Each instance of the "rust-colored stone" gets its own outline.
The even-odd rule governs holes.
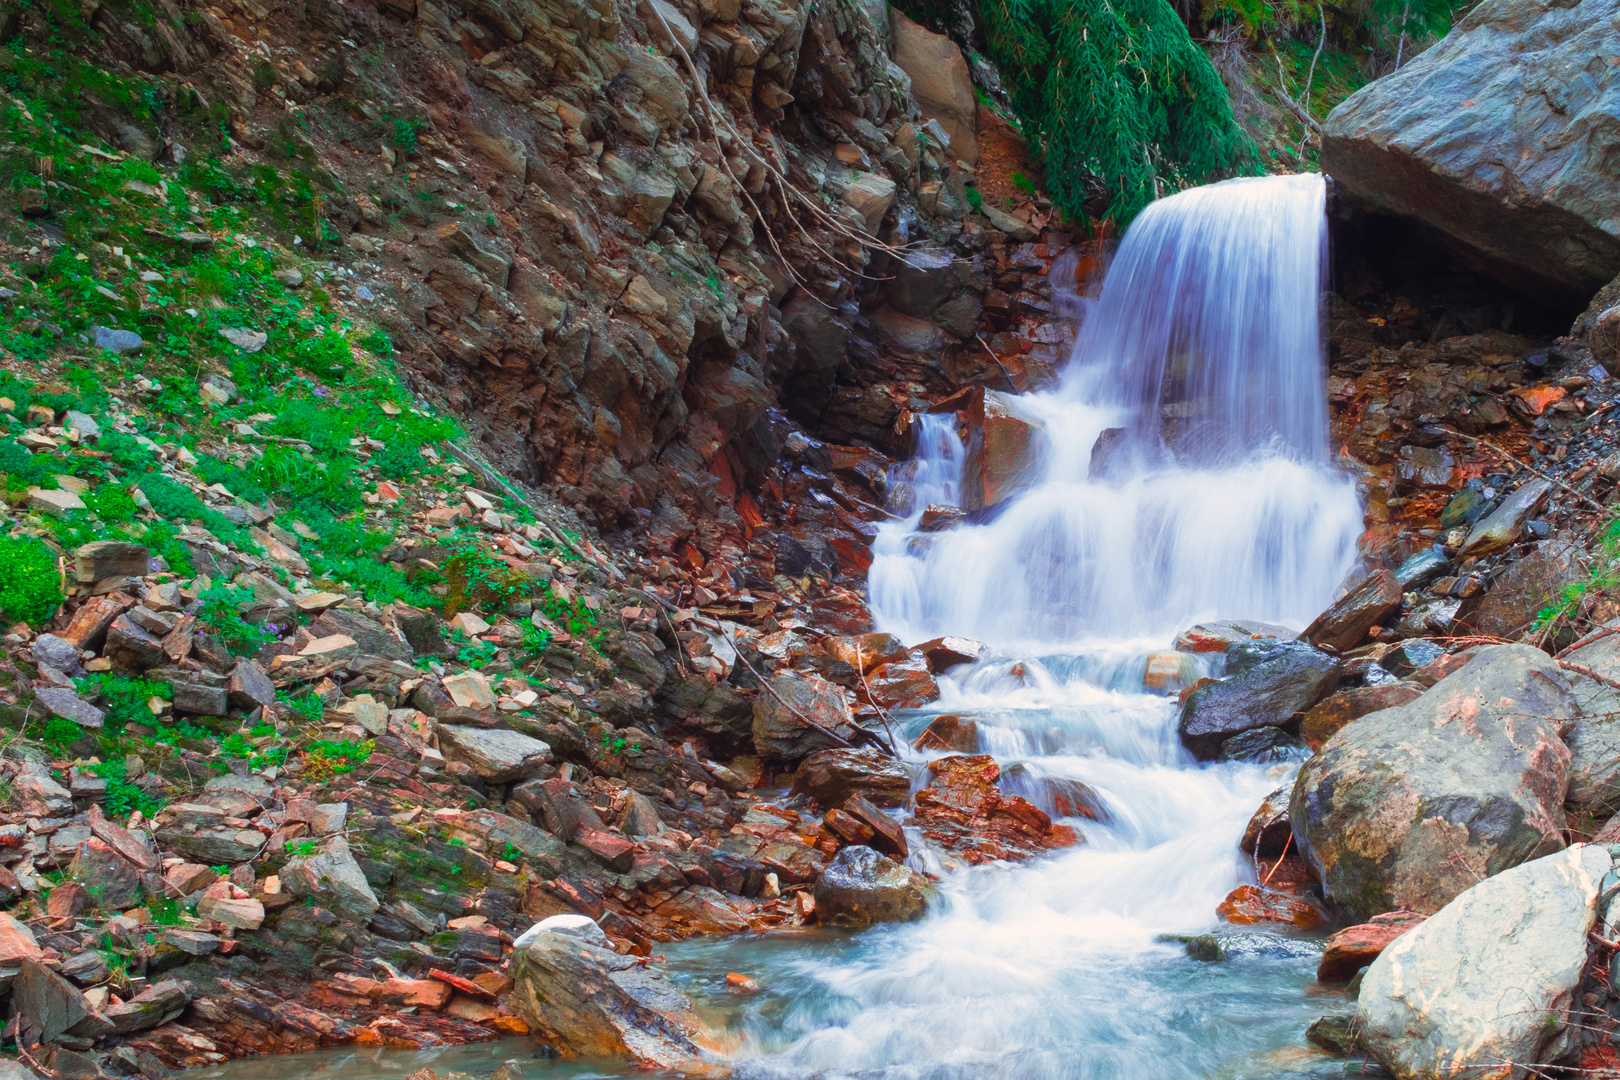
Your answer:
[[[1409,930],[1424,922],[1427,916],[1417,912],[1401,910],[1374,916],[1369,922],[1345,928],[1329,936],[1318,968],[1317,979],[1323,982],[1347,981],[1360,969],[1373,962],[1390,943]]]
[[[1217,908],[1217,914],[1228,922],[1239,925],[1250,925],[1262,923],[1279,923],[1307,930],[1315,929],[1323,925],[1322,913],[1311,904],[1292,896],[1253,885],[1243,885],[1234,890]]]

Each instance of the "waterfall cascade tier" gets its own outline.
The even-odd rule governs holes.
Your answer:
[[[1034,435],[1025,486],[969,523],[938,534],[916,531],[927,504],[957,504],[966,452],[951,415],[923,417],[916,460],[909,464],[910,515],[879,533],[869,580],[871,606],[879,626],[914,641],[948,632],[1020,649],[1144,634],[1166,636],[1196,619],[1220,614],[1303,624],[1320,610],[1353,564],[1362,515],[1352,481],[1332,469],[1328,451],[1320,301],[1325,262],[1324,180],[1317,175],[1234,180],[1177,194],[1151,205],[1128,231],[1096,297],[1085,301],[1075,353],[1058,387],[1010,402]]]

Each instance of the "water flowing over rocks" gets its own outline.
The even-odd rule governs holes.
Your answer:
[[[1328,897],[1362,919],[1398,908],[1433,913],[1476,881],[1562,848],[1562,808],[1569,777],[1570,752],[1561,739],[1579,710],[1562,671],[1542,652],[1519,644],[1482,649],[1464,666],[1409,703],[1362,716],[1339,729],[1301,769],[1289,803],[1295,840],[1316,866]]]
[[[1492,0],[1475,8],[1444,40],[1392,75],[1372,82],[1337,107],[1323,125],[1322,167],[1357,196],[1386,211],[1417,219],[1440,230],[1472,264],[1516,287],[1583,300],[1620,272],[1620,234],[1612,209],[1620,199],[1620,179],[1609,160],[1617,138],[1612,124],[1615,72],[1601,60],[1617,9],[1612,0],[1589,0],[1563,5]]]
[[[1458,1075],[1516,1077],[1561,1058],[1573,1047],[1571,1024],[1578,1024],[1576,992],[1588,961],[1588,935],[1611,901],[1601,888],[1614,877],[1611,849],[1600,845],[1577,845],[1501,872],[1473,885],[1386,947],[1362,978],[1357,1007],[1361,1043],[1400,1080],[1419,1080]]]

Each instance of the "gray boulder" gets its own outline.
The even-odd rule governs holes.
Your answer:
[[[1577,714],[1577,705],[1557,664],[1529,645],[1503,645],[1480,650],[1468,663],[1407,704],[1367,714],[1345,725],[1302,767],[1291,795],[1289,813],[1296,845],[1314,862],[1328,896],[1362,920],[1399,908],[1432,913],[1479,880],[1562,848],[1562,810],[1571,756],[1560,733]]]
[[[752,731],[755,747],[761,756],[771,760],[796,761],[817,750],[841,745],[825,732],[830,731],[846,739],[854,735],[854,723],[841,689],[821,678],[784,672],[771,677],[767,688],[754,697]]]
[[[1565,808],[1577,813],[1606,817],[1620,811],[1620,691],[1588,677],[1566,671],[1580,711],[1566,740],[1572,752]],[[1611,635],[1570,653],[1565,660],[1611,679],[1620,679],[1620,635]]]
[[[1337,659],[1302,642],[1267,638],[1236,643],[1226,650],[1227,678],[1198,684],[1186,697],[1178,726],[1184,746],[1203,761],[1216,757],[1225,740],[1255,728],[1284,726],[1335,690],[1341,665]]]
[[[1396,938],[1367,969],[1360,986],[1357,1009],[1361,1043],[1372,1056],[1402,1080],[1465,1076],[1517,1078],[1573,1049],[1570,1015],[1588,958],[1588,935],[1599,915],[1600,885],[1614,868],[1611,849],[1598,845],[1578,845],[1510,869],[1473,885],[1417,927]]]
[[[840,850],[817,884],[814,893],[818,918],[825,925],[867,926],[880,922],[907,922],[921,919],[938,896],[937,889],[923,876],[865,846],[849,846]]]
[[[1323,126],[1322,167],[1356,196],[1380,210],[1419,219],[1439,230],[1474,267],[1520,290],[1533,290],[1555,299],[1582,302],[1620,271],[1620,167],[1620,133],[1612,119],[1620,110],[1620,68],[1610,63],[1620,0],[1566,0],[1560,4],[1486,0],[1459,22],[1447,37],[1397,72],[1369,84],[1334,109]]]
[[[698,1050],[689,1037],[697,1028],[688,999],[658,970],[645,967],[635,956],[623,956],[578,937],[550,932],[534,934],[512,957],[510,974],[514,984],[508,1004],[530,1027],[535,1036],[573,1056],[625,1061],[657,1069],[689,1069],[699,1064]]]
[[[283,867],[280,877],[294,896],[313,899],[316,903],[333,911],[365,921],[375,914],[381,905],[351,853],[347,842],[341,837],[333,837],[326,842],[323,849],[315,854],[293,858]]]
[[[440,749],[446,758],[468,764],[483,780],[493,783],[505,783],[533,777],[550,759],[550,746],[546,743],[515,731],[504,729],[490,729],[441,724],[436,726]]]

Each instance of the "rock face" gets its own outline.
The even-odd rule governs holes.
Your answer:
[[[1600,884],[1614,865],[1608,847],[1577,845],[1481,881],[1387,947],[1366,972],[1359,993],[1357,1013],[1365,1048],[1401,1080],[1458,1076],[1504,1078],[1527,1075],[1525,1068],[1553,1061],[1569,1049],[1569,1012],[1588,957],[1588,935],[1598,914]]]
[[[843,848],[828,867],[815,889],[816,909],[822,923],[832,925],[867,926],[879,922],[907,922],[923,918],[930,902],[937,897],[937,891],[923,876],[867,847],[851,846]]]
[[[938,120],[950,139],[949,152],[966,165],[975,165],[979,159],[977,136],[977,101],[968,66],[958,46],[947,37],[926,30],[895,9],[890,8],[893,61],[910,77],[912,93],[925,117]]]
[[[696,1066],[698,1053],[688,1034],[694,1028],[688,1000],[656,970],[643,968],[636,957],[622,956],[577,937],[539,931],[520,951],[513,953],[511,1007],[529,1025],[533,1033],[569,1055],[624,1060],[658,1069]]]
[[[1295,842],[1315,864],[1328,897],[1362,919],[1399,908],[1432,913],[1479,880],[1559,849],[1570,753],[1560,738],[1560,727],[1576,715],[1576,702],[1555,662],[1530,646],[1508,645],[1483,649],[1466,665],[1406,705],[1369,714],[1346,725],[1300,771],[1289,804]]]
[[[1259,727],[1283,727],[1335,689],[1341,665],[1338,660],[1302,642],[1262,639],[1232,645],[1226,652],[1228,678],[1197,685],[1186,697],[1178,726],[1184,743],[1199,759],[1212,759],[1228,738]]]
[[[1323,124],[1322,168],[1362,199],[1382,210],[1419,219],[1440,230],[1473,265],[1517,288],[1532,287],[1553,298],[1583,301],[1620,271],[1620,168],[1615,165],[1620,136],[1613,122],[1620,72],[1603,58],[1613,53],[1614,20],[1620,15],[1618,0],[1582,0],[1566,3],[1490,0],[1476,8],[1443,40],[1397,72],[1371,83],[1337,107]]]
[[[1512,639],[1525,632],[1543,609],[1557,602],[1565,586],[1591,578],[1580,546],[1570,541],[1546,541],[1507,568],[1482,598],[1471,625],[1479,634]]]

